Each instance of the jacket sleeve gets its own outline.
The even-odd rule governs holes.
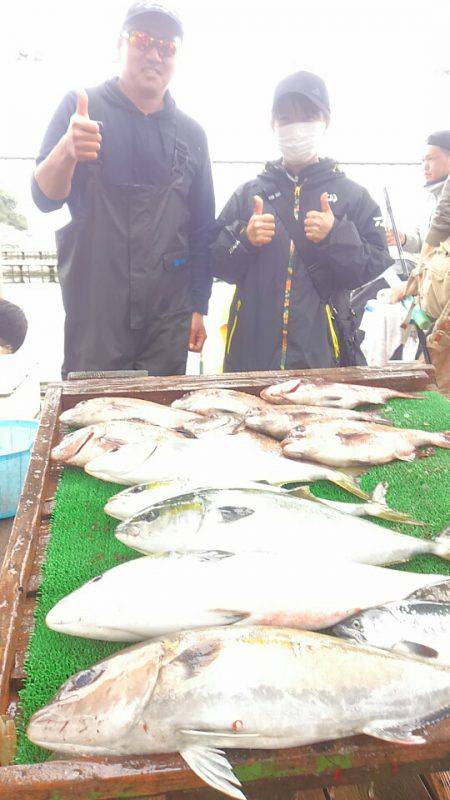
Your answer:
[[[212,237],[212,261],[213,275],[232,284],[238,284],[242,282],[249,267],[258,255],[259,249],[250,244],[246,236],[245,231],[250,215],[244,211],[242,207],[243,193],[242,189],[234,193],[224,208],[216,222]]]
[[[70,92],[64,97],[53,116],[50,122],[44,137],[36,163],[37,166],[46,158],[60,140],[67,130],[69,124],[70,118],[76,109],[76,96],[75,92]],[[54,200],[47,198],[40,188],[33,174],[31,184],[31,190],[33,199],[38,208],[42,211],[47,213],[61,208],[68,199],[62,200]]]
[[[340,219],[336,218],[333,228],[323,242],[317,246],[317,263],[331,270],[334,286],[339,289],[353,289],[363,285],[375,278],[395,262],[389,254],[382,215],[379,207],[372,199],[367,191],[363,189],[360,198],[351,211]]]
[[[189,232],[190,254],[192,266],[192,290],[193,310],[202,314],[208,314],[208,303],[211,292],[212,283],[209,241],[215,217],[215,209],[214,192],[210,160],[206,136],[202,130],[200,143],[201,155],[201,161],[189,194],[190,222]]]
[[[412,254],[419,253],[421,249],[422,245],[422,241],[421,236],[420,229],[418,226],[414,231],[414,233],[405,233],[405,241],[403,245],[403,249],[404,251]]]
[[[430,228],[426,237],[426,243],[433,247],[438,247],[450,234],[450,178],[447,178],[435,211],[432,218]]]

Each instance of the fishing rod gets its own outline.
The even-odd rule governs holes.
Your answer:
[[[415,324],[420,345],[427,363],[431,363],[430,357],[426,341],[425,329],[430,327],[431,321],[420,306],[416,306],[413,310],[411,317],[411,321]],[[383,188],[386,209],[390,220],[392,230],[398,253],[399,259],[403,269],[404,274],[408,276],[408,272],[402,246],[400,240],[388,192],[387,187]]]

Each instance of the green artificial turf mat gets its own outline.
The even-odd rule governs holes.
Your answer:
[[[121,490],[120,486],[97,480],[77,469],[67,468],[63,472],[58,488],[51,524],[51,534],[36,611],[36,626],[31,638],[26,667],[28,678],[20,693],[21,713],[18,735],[17,763],[30,763],[45,760],[50,754],[29,742],[24,733],[28,720],[34,711],[46,704],[68,677],[128,645],[102,642],[64,635],[47,629],[45,619],[47,612],[63,597],[103,571],[140,555],[119,542],[112,534],[118,522],[105,514],[102,509],[108,498]],[[380,521],[376,523],[413,535],[432,537],[448,525],[450,516],[450,450],[436,449],[435,455],[412,462],[396,462],[370,469],[361,477],[361,487],[370,492],[382,479],[389,483],[387,499],[389,505],[427,523],[426,528]],[[450,430],[450,401],[431,391],[424,400],[392,400],[381,409],[399,427],[415,427],[431,430]],[[397,568],[421,572],[450,575],[450,562],[431,556],[420,556]],[[313,485],[314,493],[327,498],[354,502],[355,498],[328,482],[320,481]]]

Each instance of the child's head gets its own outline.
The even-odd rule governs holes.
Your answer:
[[[26,318],[22,310],[16,305],[4,299],[0,299],[0,354],[14,353],[20,348],[25,338],[28,326]]]

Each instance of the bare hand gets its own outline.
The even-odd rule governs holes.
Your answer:
[[[396,244],[394,234],[392,229],[388,229],[386,230],[386,234],[387,242],[388,246],[395,246]],[[398,231],[398,235],[400,243],[403,247],[406,241],[406,235],[402,232]]]
[[[304,225],[306,237],[311,241],[315,243],[319,243],[324,240],[331,230],[334,224],[335,218],[329,204],[327,192],[320,196],[321,212],[314,210],[307,212]]]
[[[406,296],[406,282],[401,286],[392,288],[389,299],[389,303],[394,304],[403,300]]]
[[[200,353],[206,340],[207,336],[203,320],[203,315],[195,311],[192,315],[188,349],[192,352]]]
[[[275,235],[275,219],[273,214],[263,214],[263,200],[258,196],[254,196],[254,212],[248,223],[246,230],[247,237],[250,243],[255,246],[262,246],[270,243]]]
[[[92,161],[97,159],[101,144],[100,126],[97,122],[90,120],[88,112],[88,97],[85,89],[77,90],[77,105],[75,113],[71,117],[68,129],[65,135],[65,141],[68,154],[76,162]]]

